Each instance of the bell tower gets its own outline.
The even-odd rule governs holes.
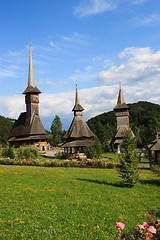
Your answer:
[[[27,118],[31,120],[32,120],[33,116],[35,115],[39,116],[39,95],[41,92],[35,85],[34,75],[33,70],[32,60],[31,49],[31,43],[30,46],[29,63],[28,84],[28,86],[24,92],[22,93],[25,94],[25,100],[26,108]]]
[[[122,145],[125,132],[130,129],[129,124],[129,108],[125,101],[121,88],[121,84],[119,87],[119,93],[118,97],[117,104],[114,108],[113,110],[115,111],[117,126],[116,135],[115,133],[114,142],[114,146],[115,152],[120,153],[121,151],[121,145]],[[131,131],[132,133],[132,137],[134,138],[135,136],[133,132]]]
[[[118,97],[117,104],[114,109],[116,117],[117,125],[117,130],[120,128],[118,127],[127,126],[129,127],[129,108],[126,103],[121,89],[121,84],[119,88],[119,93]]]

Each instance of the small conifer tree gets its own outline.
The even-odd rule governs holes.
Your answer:
[[[10,146],[9,148],[4,148],[2,152],[2,156],[5,157],[9,157],[10,159],[14,159],[15,158],[13,150]]]
[[[138,180],[139,175],[139,171],[137,166],[138,162],[136,158],[134,153],[135,145],[135,140],[132,135],[132,133],[129,129],[124,135],[124,137],[122,147],[122,152],[120,155],[120,159],[121,165],[119,169],[118,170],[119,173],[121,178],[124,180],[124,184],[128,187],[133,187]]]

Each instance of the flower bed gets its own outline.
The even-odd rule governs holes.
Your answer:
[[[91,160],[89,159],[84,161],[72,160],[51,160],[49,159],[42,162],[38,159],[33,159],[29,160],[23,159],[16,159],[4,158],[0,158],[0,164],[7,165],[23,165],[34,166],[53,167],[71,167],[90,168],[116,168],[120,166],[120,163],[114,163],[109,160],[105,160],[95,159]]]

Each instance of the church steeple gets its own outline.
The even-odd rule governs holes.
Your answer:
[[[28,82],[28,86],[24,92],[25,96],[26,111],[21,113],[19,117],[15,122],[8,141],[10,142],[13,147],[19,147],[22,145],[33,145],[41,151],[43,151],[49,149],[49,145],[47,143],[47,138],[46,133],[39,116],[39,95],[40,91],[35,85],[33,69],[32,60],[31,48],[31,44],[30,43],[29,56],[29,63]]]
[[[120,84],[119,90],[119,94],[117,104],[122,104],[120,105],[125,104],[126,104],[123,94],[121,89],[121,85]]]
[[[34,75],[33,71],[32,58],[31,49],[31,45],[30,43],[30,48],[29,63],[29,67],[28,82],[28,87],[32,87],[30,86],[35,87]]]
[[[38,115],[39,115],[39,95],[41,92],[35,85],[34,75],[32,62],[31,45],[30,43],[29,61],[29,65],[28,82],[28,86],[24,92],[22,93],[25,94],[26,111],[28,119],[30,119],[31,122],[32,120],[32,119],[35,114]]]
[[[36,93],[38,94],[42,92],[35,86],[34,74],[33,69],[32,59],[31,48],[31,44],[30,42],[30,46],[29,59],[29,66],[28,81],[28,86],[24,92],[23,93],[23,94],[32,93]]]
[[[119,89],[119,93],[118,97],[117,104],[114,109],[114,110],[116,114],[117,125],[117,129],[121,126],[129,126],[129,108],[126,103],[122,92],[121,85],[120,85]]]
[[[78,91],[77,84],[76,85],[76,92],[75,101],[75,105],[73,109],[72,108],[72,112],[73,110],[75,115],[81,114],[82,116],[82,112],[84,109],[80,104]]]
[[[114,110],[119,109],[129,109],[129,108],[126,103],[125,100],[124,96],[122,92],[121,85],[119,87],[119,93],[118,97],[117,104],[114,109]]]

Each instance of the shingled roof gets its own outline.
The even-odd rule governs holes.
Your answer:
[[[76,86],[76,92],[75,105],[72,111],[74,111],[74,117],[69,129],[66,133],[64,137],[65,139],[66,137],[66,143],[61,146],[64,147],[86,146],[90,144],[93,144],[94,142],[92,139],[94,136],[93,132],[92,132],[83,118],[82,113],[82,112],[84,109],[80,104],[78,92],[77,85]]]
[[[14,136],[15,139],[20,138],[21,140],[24,140],[24,136],[28,140],[32,138],[33,139],[38,139],[36,138],[42,139],[40,138],[47,139],[46,134],[46,132],[44,128],[38,115],[34,115],[32,120],[31,122],[29,118],[27,118],[27,114],[28,113],[25,112],[21,113],[17,121],[16,120],[13,127],[8,141],[12,141]],[[29,139],[29,136],[33,136],[31,137]],[[44,137],[41,136],[44,135]],[[21,138],[22,136],[22,139]]]
[[[147,149],[153,151],[151,150],[156,151],[160,151],[160,139],[159,138],[160,132],[158,133],[157,134],[157,135],[155,139],[149,144],[146,146]]]
[[[84,137],[89,138],[93,137],[94,135],[83,118],[83,116],[74,116],[74,118],[69,129],[65,135],[65,138],[74,138],[76,139]]]
[[[118,97],[117,104],[114,108],[114,110],[123,109],[129,109],[129,108],[125,101],[121,88],[121,87],[120,85],[119,92],[119,96]]]

